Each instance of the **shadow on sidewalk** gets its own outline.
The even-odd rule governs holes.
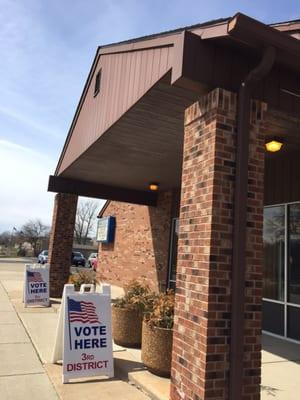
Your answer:
[[[124,374],[126,373],[127,374],[132,372],[143,371],[147,371],[147,368],[141,362],[118,358],[114,357],[114,364],[116,369],[119,370]],[[114,351],[114,356],[116,355]]]
[[[266,352],[271,353],[283,359],[283,361],[289,361],[300,362],[300,344],[295,343],[282,339],[273,337],[269,335],[265,334],[262,337],[262,350]]]

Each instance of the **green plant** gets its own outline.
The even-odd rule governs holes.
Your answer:
[[[126,285],[124,289],[125,293],[123,297],[116,300],[114,307],[124,308],[129,309],[134,309],[138,310],[142,312],[148,312],[152,310],[153,304],[157,296],[154,292],[150,290],[149,286],[147,284],[138,282],[137,280],[133,280],[127,285]]]
[[[73,284],[74,284],[75,288],[76,289],[80,289],[80,286],[83,284],[92,284],[96,285],[98,282],[98,280],[94,271],[80,271],[76,273],[70,275],[68,283]]]
[[[174,320],[174,314],[175,296],[173,290],[168,290],[167,292],[159,295],[155,300],[153,306],[153,310],[145,316],[145,320],[150,326],[154,326],[162,328],[171,329],[173,328]]]

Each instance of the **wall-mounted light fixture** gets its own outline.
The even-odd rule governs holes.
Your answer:
[[[275,152],[280,151],[283,145],[283,142],[278,140],[279,139],[272,139],[274,140],[269,140],[269,141],[265,143],[265,147],[268,152]]]
[[[157,191],[159,187],[158,183],[150,183],[149,185],[149,189],[152,191]]]

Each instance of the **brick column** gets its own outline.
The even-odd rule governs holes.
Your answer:
[[[231,297],[232,244],[236,145],[236,116],[237,100],[236,95],[222,89],[215,89],[186,110],[180,219],[175,317],[172,370],[171,399],[194,400],[229,400]],[[245,289],[246,299],[245,313],[244,340],[243,400],[256,400],[260,398],[260,364],[262,273],[263,176],[264,172],[264,159],[263,138],[261,133],[263,112],[266,108],[264,104],[257,102],[252,102],[249,167],[248,175],[249,191],[248,195],[246,281]]]
[[[49,247],[50,279],[50,297],[61,297],[64,285],[67,281],[69,276],[69,271],[71,263],[71,255],[73,243],[75,218],[76,216],[77,202],[78,196],[70,194],[58,193],[55,197],[52,224]]]

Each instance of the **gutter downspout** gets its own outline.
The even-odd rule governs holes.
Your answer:
[[[241,84],[238,96],[237,131],[236,179],[235,181],[234,202],[233,248],[232,271],[232,307],[230,357],[229,400],[242,400],[243,373],[244,331],[245,280],[246,262],[246,244],[248,181],[249,136],[250,122],[251,95],[256,84],[266,76],[274,65],[276,51],[274,47],[267,47],[258,66],[252,70]]]

